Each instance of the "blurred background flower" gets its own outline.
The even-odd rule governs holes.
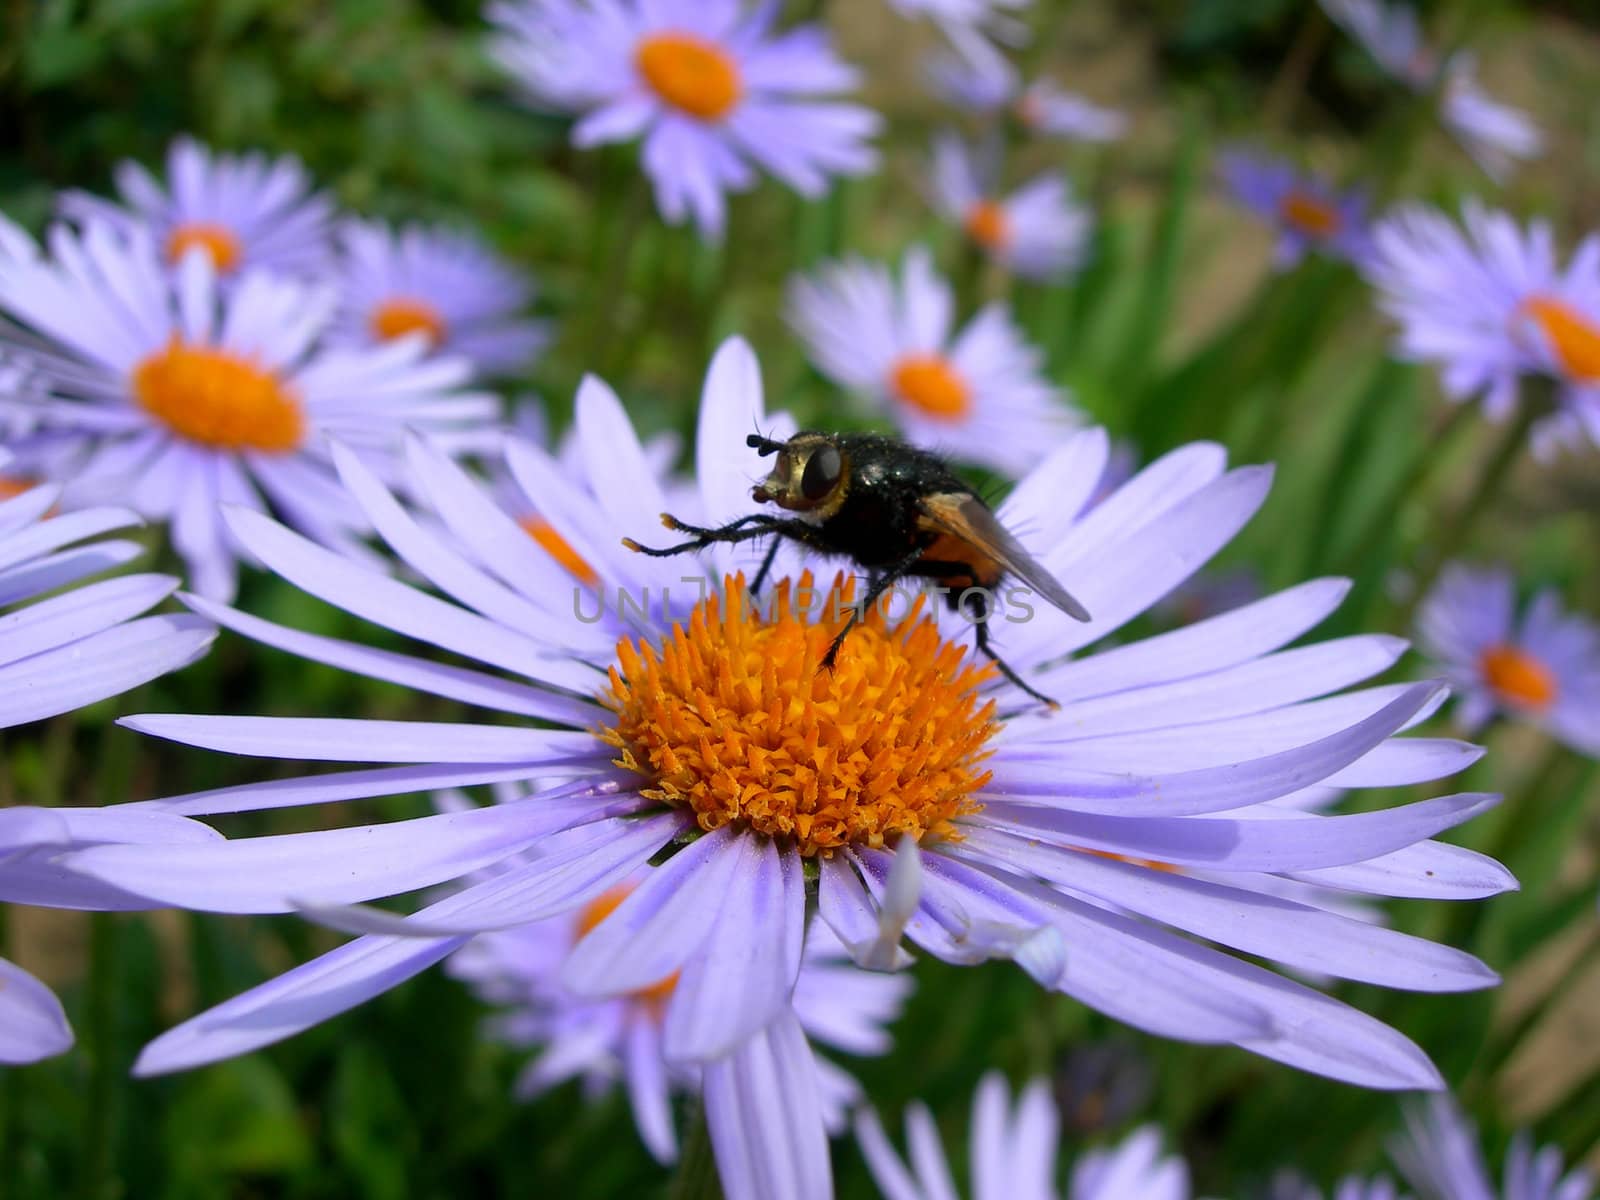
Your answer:
[[[1221,176],[1235,199],[1280,231],[1273,264],[1280,269],[1294,266],[1308,252],[1320,253],[1360,265],[1369,253],[1370,236],[1367,226],[1366,199],[1358,190],[1339,195],[1323,181],[1301,173],[1288,163],[1254,152],[1235,148],[1220,156]]]
[[[1531,599],[1519,616],[1514,578],[1508,570],[1452,564],[1422,604],[1418,619],[1419,647],[1442,666],[1455,689],[1457,722],[1470,734],[1478,732],[1496,715],[1531,722],[1583,754],[1600,755],[1600,625],[1564,611],[1559,595],[1546,589]]]
[[[906,254],[897,279],[891,267],[854,258],[825,264],[812,273],[790,281],[786,314],[821,372],[888,413],[908,440],[1016,476],[1038,462],[1081,423],[1081,417],[1042,376],[1040,352],[1026,343],[1003,304],[988,305],[958,330],[955,326],[955,290],[935,272],[929,252],[919,246]]]
[[[974,1096],[969,1130],[971,1179],[968,1189],[957,1189],[930,1111],[919,1102],[908,1107],[906,1121],[911,1169],[896,1155],[874,1111],[865,1109],[857,1120],[857,1139],[885,1200],[950,1200],[963,1194],[979,1200],[1004,1197],[1043,1198],[1057,1196],[1056,1178],[1060,1119],[1045,1082],[1036,1080],[1019,1091],[1013,1108],[1009,1089],[1002,1075],[990,1073],[981,1078]],[[1086,1152],[1073,1164],[1067,1200],[1188,1200],[1190,1193],[1188,1170],[1182,1159],[1161,1154],[1162,1133],[1148,1126],[1136,1131],[1117,1146]]]
[[[499,31],[495,55],[535,102],[581,115],[571,134],[575,145],[584,148],[643,135],[642,164],[654,187],[657,205],[667,222],[692,219],[705,238],[720,238],[725,222],[725,193],[746,191],[756,182],[752,162],[808,198],[823,194],[832,176],[862,174],[877,162],[867,142],[879,127],[876,115],[860,105],[826,97],[853,89],[857,74],[832,52],[825,31],[815,26],[774,29],[775,4],[752,10],[734,0],[501,0],[490,7]]]
[[[319,342],[338,300],[334,292],[263,270],[248,271],[226,289],[207,252],[191,248],[175,272],[164,271],[151,230],[136,227],[124,233],[90,220],[82,234],[56,227],[49,254],[18,255],[0,263],[0,309],[23,325],[6,340],[39,375],[41,426],[57,435],[62,502],[70,507],[125,499],[144,516],[169,523],[172,546],[184,559],[192,588],[214,598],[232,598],[237,588],[238,550],[222,524],[222,504],[277,511],[324,543],[349,548],[371,527],[334,484],[325,437],[335,435],[368,453],[394,453],[406,427],[443,429],[492,422],[499,406],[493,396],[461,390],[471,371],[467,363],[446,357],[423,361],[428,348],[419,338],[384,348],[336,352]]]
[[[1044,175],[1003,196],[994,189],[995,165],[982,163],[982,152],[970,149],[958,136],[947,134],[937,138],[933,148],[931,192],[934,208],[959,227],[978,250],[1019,276],[1040,280],[1063,275],[1081,265],[1085,253],[1091,218],[1075,204],[1064,181]]]
[[[334,206],[330,196],[317,192],[304,165],[293,156],[270,157],[263,153],[215,153],[187,135],[174,140],[166,158],[166,186],[135,160],[118,162],[115,174],[121,205],[85,191],[69,189],[60,196],[61,215],[81,224],[100,222],[127,236],[142,232],[154,239],[164,263],[174,271],[191,248],[205,253],[217,275],[228,280],[254,268],[306,278],[328,271]]]
[[[350,220],[339,231],[341,253],[336,270],[341,305],[329,335],[330,343],[372,346],[419,334],[433,352],[467,358],[482,377],[524,374],[549,339],[546,326],[525,316],[535,291],[529,276],[498,256],[476,236],[462,231],[413,225],[394,230],[378,223]]]
[[[575,1077],[592,1103],[620,1081],[626,1090],[638,1133],[659,1162],[676,1162],[679,1144],[672,1113],[673,1093],[699,1094],[701,1072],[695,1064],[675,1063],[664,1056],[661,1030],[665,1004],[677,982],[677,973],[627,996],[601,1000],[573,994],[560,981],[560,971],[577,940],[614,910],[632,889],[625,883],[593,900],[574,918],[565,917],[477,936],[446,960],[446,970],[468,983],[497,1012],[489,1028],[493,1037],[519,1048],[537,1047],[540,1051],[518,1078],[516,1092],[525,1101]],[[855,967],[823,921],[812,921],[795,989],[794,1006],[802,1030],[821,1045],[855,1055],[881,1055],[891,1050],[889,1028],[913,985],[909,976],[866,972]],[[847,1130],[849,1111],[864,1098],[851,1073],[824,1057],[816,1058],[825,1125],[835,1137]]]

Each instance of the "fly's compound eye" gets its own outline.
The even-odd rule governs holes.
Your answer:
[[[806,463],[801,479],[800,488],[802,494],[807,500],[818,501],[827,496],[839,482],[842,469],[842,459],[838,449],[829,445],[823,445],[813,452]]]

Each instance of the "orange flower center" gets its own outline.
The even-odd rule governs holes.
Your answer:
[[[575,925],[573,941],[578,942],[611,915],[635,889],[635,884],[621,884],[609,889],[580,910]],[[665,1006],[678,982],[680,973],[676,971],[656,983],[631,993],[634,998],[650,1004],[658,1011]]]
[[[999,203],[988,200],[980,200],[971,206],[964,221],[965,231],[973,241],[990,250],[999,250],[1008,242],[1010,233],[1010,222],[1004,209]]]
[[[20,495],[32,489],[36,485],[36,481],[24,478],[12,477],[0,475],[0,500],[7,500]]]
[[[928,416],[950,420],[959,419],[970,410],[970,396],[966,383],[944,357],[933,354],[913,354],[901,358],[894,368],[891,377],[893,391],[904,403]]]
[[[167,240],[166,253],[170,262],[178,263],[190,248],[199,247],[207,252],[216,272],[227,273],[236,269],[242,256],[242,249],[237,238],[226,226],[212,222],[199,221],[185,223],[174,227]]]
[[[701,120],[714,121],[721,119],[736,105],[742,94],[742,80],[736,63],[722,48],[694,34],[667,31],[644,38],[638,45],[635,56],[636,66],[647,83],[662,101]]]
[[[732,823],[794,844],[803,856],[828,855],[841,846],[879,846],[895,836],[958,838],[953,819],[979,810],[972,797],[991,777],[980,767],[997,726],[993,702],[982,703],[976,690],[995,674],[993,666],[963,663],[963,648],[943,639],[917,606],[893,628],[877,605],[849,632],[830,671],[819,669],[822,655],[850,612],[855,583],[839,576],[825,594],[817,592],[808,572],[796,583],[786,579],[759,602],[748,597],[742,577],[726,581],[726,597],[708,596],[660,648],[622,639],[603,702],[618,715],[616,725],[600,735],[620,752],[616,763],[652,781],[642,794],[691,810],[707,832]]]
[[[1547,296],[1534,296],[1523,303],[1521,310],[1523,315],[1537,324],[1547,339],[1566,373],[1582,383],[1600,382],[1600,325],[1560,299]]]
[[[538,516],[522,518],[519,524],[543,549],[574,577],[587,586],[596,588],[600,583],[600,578],[593,568],[554,528],[549,522]]]
[[[419,331],[425,334],[430,344],[436,347],[444,341],[446,333],[446,323],[435,307],[423,301],[404,297],[397,297],[379,304],[371,313],[369,324],[372,334],[381,341],[393,340]]]
[[[1554,674],[1547,665],[1515,646],[1504,644],[1492,647],[1483,654],[1480,665],[1484,676],[1491,689],[1504,700],[1519,707],[1540,711],[1548,709],[1557,696],[1557,683]]]
[[[1311,238],[1321,240],[1335,236],[1342,230],[1343,217],[1337,208],[1328,202],[1302,190],[1294,190],[1284,197],[1280,204],[1280,215],[1284,222],[1292,228]]]
[[[183,438],[214,448],[282,453],[298,449],[305,435],[305,417],[298,399],[269,371],[244,358],[212,347],[187,345],[174,337],[164,349],[142,360],[132,371],[132,388],[138,404]]]

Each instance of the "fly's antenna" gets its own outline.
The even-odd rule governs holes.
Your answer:
[[[779,452],[783,449],[784,443],[767,437],[759,433],[755,433],[747,436],[746,442],[749,447],[757,450],[761,457],[766,457]]]

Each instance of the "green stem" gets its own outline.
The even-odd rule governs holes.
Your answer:
[[[1494,822],[1478,844],[1481,852],[1510,868],[1510,859],[1518,853],[1530,831],[1546,816],[1542,798],[1549,793],[1573,757],[1563,744],[1556,742],[1549,747],[1541,761],[1527,776],[1527,782],[1519,785],[1495,810],[1480,819]],[[1450,911],[1440,941],[1451,946],[1477,946],[1488,909],[1484,903],[1458,903]]]
[[[958,312],[963,318],[975,312],[983,304],[986,261],[982,250],[970,237],[962,236],[954,277],[954,288]]]
[[[1361,572],[1383,542],[1392,535],[1398,514],[1408,499],[1425,490],[1436,468],[1448,457],[1446,451],[1474,413],[1471,404],[1459,403],[1452,406],[1444,424],[1428,438],[1413,457],[1404,473],[1381,503],[1375,509],[1373,518],[1352,553],[1344,560],[1342,574],[1355,575]]]
[[[795,24],[809,22],[826,22],[827,16],[828,0],[795,0],[791,7],[792,11],[789,14],[789,24]]]
[[[738,266],[745,239],[741,236],[740,225],[744,220],[741,207],[730,204],[714,273],[708,272],[706,278],[710,289],[700,297],[701,341],[704,357],[708,360],[715,349],[724,298],[734,294]]]
[[[1304,94],[1307,81],[1326,41],[1331,25],[1316,5],[1306,5],[1303,18],[1278,71],[1267,91],[1262,106],[1262,123],[1269,128],[1286,128],[1291,122],[1296,106]]]
[[[24,1100],[24,1073],[14,1069],[0,1070],[0,1180],[18,1180],[20,1171],[19,1161],[22,1139],[18,1132]],[[0,957],[5,957],[9,948],[9,923],[4,905],[0,905]]]
[[[1142,394],[1159,360],[1160,341],[1169,324],[1191,217],[1191,203],[1199,177],[1203,138],[1194,121],[1186,120],[1180,130],[1181,140],[1164,199],[1154,215],[1151,240],[1147,248],[1148,260],[1142,273],[1138,299],[1122,339],[1117,365],[1120,376],[1117,384],[1136,397],[1135,422],[1149,397]]]
[[[621,317],[627,306],[628,269],[650,204],[649,184],[641,169],[635,169],[626,187],[627,191],[615,221],[615,232],[608,242],[604,261],[595,272],[596,287],[589,289],[587,299],[590,321],[580,361],[604,377],[607,356],[623,324]]]
[[[120,1080],[115,1044],[115,985],[119,958],[117,917],[108,913],[95,913],[90,916],[90,956],[88,1009],[84,1040],[89,1072],[83,1148],[84,1178],[83,1196],[88,1200],[100,1200],[111,1195],[117,1113],[116,1094]]]
[[[119,1136],[121,1085],[128,1066],[117,1043],[117,1002],[121,968],[121,928],[117,914],[95,912],[90,919],[90,956],[84,1050],[89,1072],[84,1124],[83,1191],[84,1200],[97,1200],[116,1195],[119,1189],[115,1178],[116,1146]],[[128,800],[137,746],[134,734],[108,723],[101,734],[96,779],[96,798],[102,805]],[[143,688],[125,697],[130,711],[140,711]]]
[[[703,1106],[697,1106],[682,1151],[681,1157],[668,1191],[668,1200],[722,1200],[723,1195]]]
[[[194,14],[197,48],[191,59],[190,90],[191,113],[204,121],[206,133],[214,142],[219,131],[216,117],[219,107],[212,101],[219,93],[224,68],[225,50],[222,34],[221,0],[201,0]]]
[[[1371,189],[1374,211],[1405,193],[1405,182],[1418,156],[1416,152],[1417,142],[1435,125],[1438,97],[1433,92],[1406,95],[1397,115],[1389,121],[1371,143],[1371,153],[1366,156],[1358,174],[1358,181]]]
[[[1572,753],[1561,742],[1553,741],[1538,766],[1528,773],[1527,782],[1519,786],[1514,804],[1506,804],[1504,808],[1513,809],[1501,823],[1485,852],[1505,865],[1519,853],[1530,832],[1544,819],[1545,797],[1555,791],[1555,784],[1572,759]]]
[[[1505,427],[1489,461],[1465,504],[1436,530],[1431,554],[1424,569],[1420,571],[1398,628],[1410,628],[1416,610],[1430,591],[1444,567],[1464,549],[1483,516],[1502,492],[1515,464],[1520,460],[1532,428],[1545,413],[1543,406],[1531,402],[1525,397],[1512,421]]]

